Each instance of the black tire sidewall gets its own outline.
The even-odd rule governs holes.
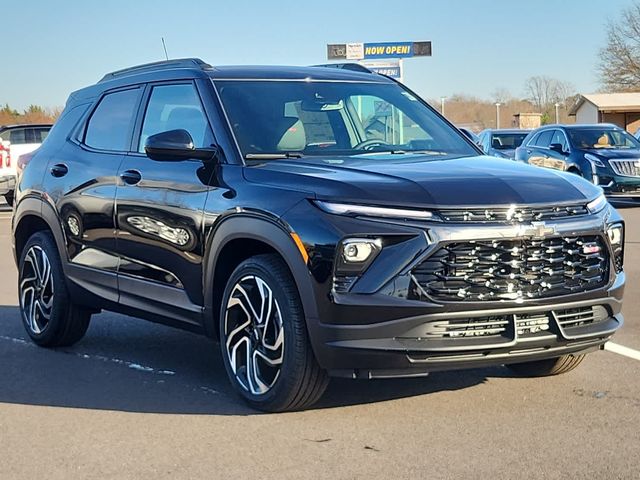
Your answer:
[[[304,322],[304,315],[295,284],[290,276],[282,278],[276,278],[260,258],[252,258],[241,263],[232,274],[225,288],[221,304],[219,321],[220,341],[220,350],[227,373],[234,389],[252,405],[257,408],[271,410],[272,405],[283,403],[290,391],[294,390],[301,380],[304,368],[304,360],[299,357],[301,342],[306,346],[307,338],[301,338],[295,327],[295,322]],[[224,326],[226,308],[232,289],[241,278],[251,275],[256,275],[266,282],[271,289],[279,305],[283,323],[284,333],[284,358],[278,378],[269,391],[261,395],[255,395],[243,388],[236,379],[230,365],[226,350]],[[295,289],[295,298],[290,298],[282,284],[289,281],[288,290]]]
[[[20,260],[19,269],[19,285],[22,280],[22,275],[23,265],[27,254],[33,246],[38,246],[44,251],[48,258],[51,268],[52,279],[54,287],[54,295],[51,316],[48,324],[44,331],[39,334],[35,333],[29,328],[20,298],[20,311],[23,324],[28,334],[33,341],[40,345],[51,345],[57,340],[59,333],[65,326],[69,312],[69,298],[59,255],[52,237],[47,232],[38,232],[31,237],[23,249]]]

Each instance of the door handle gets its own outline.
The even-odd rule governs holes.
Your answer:
[[[65,176],[68,172],[68,167],[64,164],[55,164],[50,170],[51,175],[57,178],[59,178]]]
[[[123,172],[122,172],[120,176],[121,178],[124,182],[125,183],[129,185],[134,185],[140,182],[142,178],[142,176],[140,172],[136,170],[127,170]]]

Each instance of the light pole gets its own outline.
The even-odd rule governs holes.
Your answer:
[[[557,124],[561,123],[559,121],[559,111],[560,103],[557,102],[554,104],[555,108],[555,123]]]
[[[496,128],[499,129],[500,127],[500,106],[503,105],[499,102],[497,102],[495,103],[496,109]]]
[[[445,100],[448,98],[445,96],[443,96],[440,98],[441,102],[441,113],[444,117],[444,110]]]

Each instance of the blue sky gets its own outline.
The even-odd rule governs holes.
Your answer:
[[[547,75],[573,83],[578,91],[585,93],[598,89],[597,55],[606,38],[605,26],[607,19],[614,19],[632,0],[538,0],[531,2],[512,0],[487,0],[483,2],[467,0],[377,1],[320,0],[206,1],[129,0],[91,1],[32,0],[6,2],[2,9],[3,47],[0,51],[0,101],[21,109],[32,103],[51,107],[63,105],[69,92],[96,81],[106,72],[136,64],[163,59],[161,39],[164,35],[170,57],[197,56],[213,64],[312,64],[326,61],[326,43],[432,40],[434,57],[409,59],[405,63],[405,83],[424,97],[433,98],[463,93],[489,98],[497,88],[505,88],[515,95],[524,95],[524,81],[532,75]]]

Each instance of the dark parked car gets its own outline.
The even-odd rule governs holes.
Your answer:
[[[516,149],[520,146],[527,135],[529,134],[530,130],[512,129],[486,129],[479,133],[479,144],[484,152],[489,155],[501,158],[507,158],[514,159]]]
[[[94,312],[107,309],[217,337],[228,376],[237,391],[255,408],[274,411],[305,408],[321,397],[330,375],[359,379],[421,376],[439,370],[507,364],[518,375],[560,374],[577,367],[586,352],[600,348],[622,324],[624,222],[595,186],[578,177],[486,157],[458,130],[402,84],[376,74],[321,67],[212,67],[199,60],[185,59],[140,66],[108,74],[100,82],[71,94],[64,111],[41,148],[28,157],[18,184],[13,229],[21,312],[26,331],[36,344],[52,348],[80,341]]]
[[[573,173],[581,176],[596,185],[600,186],[608,197],[640,197],[640,142],[624,130],[614,125],[606,124],[596,124],[594,125],[553,125],[540,128],[530,133],[516,153],[516,159],[530,164]]]

